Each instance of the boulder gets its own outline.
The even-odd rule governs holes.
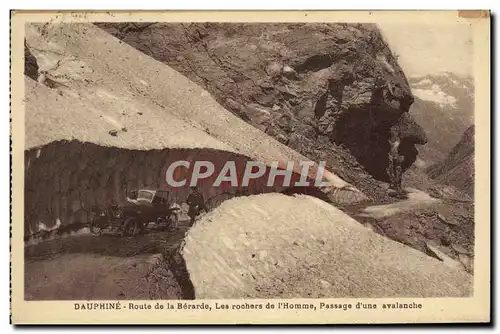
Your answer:
[[[282,73],[283,67],[282,65],[277,62],[271,62],[266,68],[265,70],[267,74],[271,77],[275,77],[280,75]]]
[[[294,80],[298,79],[298,75],[296,71],[290,66],[289,65],[285,65],[283,68],[283,76],[284,76],[289,79]]]
[[[248,104],[245,108],[245,114],[253,125],[263,131],[265,131],[271,120],[271,114],[268,109],[257,104]]]

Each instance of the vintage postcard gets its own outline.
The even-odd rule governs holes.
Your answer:
[[[11,116],[12,122],[11,317],[13,324],[336,324],[490,322],[490,16],[488,11],[291,11],[233,12],[143,11],[57,12],[13,11],[11,15]]]

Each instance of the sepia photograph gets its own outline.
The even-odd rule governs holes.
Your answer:
[[[478,193],[477,131],[489,146],[489,97],[481,100],[486,108],[478,109],[478,86],[489,88],[489,71],[478,80],[478,63],[489,64],[489,51],[478,55],[477,22],[490,22],[487,10],[458,19],[437,21],[415,13],[407,20],[384,19],[402,14],[387,12],[374,21],[368,16],[337,20],[287,20],[205,20],[209,15],[186,21],[184,16],[170,20],[120,14],[55,13],[34,20],[16,11],[21,30],[12,38],[25,53],[15,55],[18,61],[19,109],[13,108],[13,158],[19,197],[13,197],[19,210],[11,222],[17,242],[17,295],[23,303],[67,301],[70,312],[132,311],[145,312],[156,307],[199,314],[221,310],[248,311],[316,312],[333,323],[332,312],[368,311],[375,308],[417,312],[428,299],[476,299],[478,284],[489,290],[489,259],[477,257],[478,246],[489,256],[489,218],[478,220],[478,195],[489,206],[489,181],[482,178],[482,193]],[[489,173],[489,152],[480,163]],[[484,276],[478,276],[479,261],[483,261]]]

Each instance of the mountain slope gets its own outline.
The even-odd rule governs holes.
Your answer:
[[[440,183],[452,185],[474,198],[474,131],[474,126],[470,126],[464,133],[461,139],[451,151],[445,160],[429,167],[427,171],[429,176]]]
[[[465,130],[470,126],[474,124],[474,84],[472,79],[468,77],[462,77],[449,73],[437,74],[410,78],[409,80],[412,91],[415,97],[415,101],[411,108],[412,115],[415,119],[426,131],[428,139],[427,145],[419,147],[421,165],[426,166],[442,161],[460,139]]]

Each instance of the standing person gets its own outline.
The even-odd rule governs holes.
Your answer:
[[[188,214],[191,220],[190,219],[191,224],[193,224],[195,220],[196,216],[198,216],[201,212],[202,211],[208,212],[202,195],[197,188],[198,187],[192,187],[189,195],[186,201],[189,207]]]
[[[390,188],[396,192],[396,196],[402,196],[402,165],[404,160],[404,156],[399,154],[400,139],[398,138],[390,141],[390,145],[391,145],[389,153],[389,165],[387,171],[388,175],[390,179]]]
[[[398,154],[397,159],[397,161],[395,169],[395,188],[396,192],[399,197],[403,196],[402,181],[402,167],[404,160],[404,156]]]

